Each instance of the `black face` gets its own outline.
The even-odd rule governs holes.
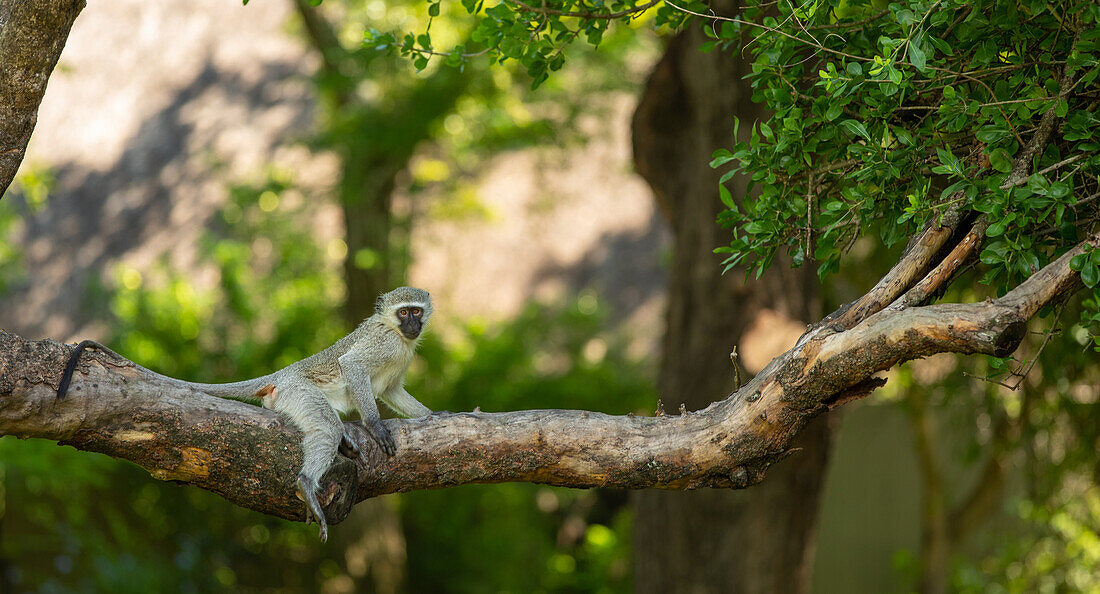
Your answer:
[[[422,308],[414,306],[406,306],[398,309],[397,314],[399,322],[399,329],[406,338],[411,339],[417,338],[423,329],[422,318],[424,312]]]

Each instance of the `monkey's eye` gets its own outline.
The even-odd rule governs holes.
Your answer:
[[[409,312],[408,309],[403,309],[398,310],[398,314],[400,318],[405,318],[407,317]]]
[[[415,316],[420,316],[422,312],[423,311],[419,308],[412,308],[411,313]]]

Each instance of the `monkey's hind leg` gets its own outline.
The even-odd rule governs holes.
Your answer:
[[[297,480],[298,489],[306,507],[306,523],[308,524],[311,518],[317,521],[319,528],[319,537],[322,542],[327,541],[327,525],[322,505],[318,498],[321,478],[331,465],[336,455],[343,432],[313,430],[306,432],[302,443],[304,458],[304,463]]]
[[[276,410],[287,414],[304,433],[302,442],[303,464],[297,480],[297,487],[306,509],[306,521],[316,520],[319,526],[319,535],[322,542],[327,541],[327,526],[322,505],[318,498],[321,479],[334,461],[343,436],[342,423],[322,392],[311,385],[296,384],[291,386],[281,386],[277,388],[279,396],[274,402]]]

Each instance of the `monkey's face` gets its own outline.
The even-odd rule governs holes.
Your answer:
[[[398,321],[398,328],[404,337],[411,340],[418,338],[422,331],[426,319],[424,319],[425,310],[421,307],[414,305],[408,305],[397,308],[396,314]]]

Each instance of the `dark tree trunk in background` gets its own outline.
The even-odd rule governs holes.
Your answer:
[[[674,39],[648,81],[633,121],[636,167],[653,188],[674,233],[674,256],[670,272],[667,329],[658,389],[668,411],[672,413],[683,403],[693,411],[725,397],[735,387],[729,354],[762,307],[772,309],[797,320],[810,321],[819,317],[811,266],[795,270],[780,262],[759,281],[745,283],[743,271],[735,270],[723,277],[714,248],[728,242],[728,234],[714,222],[721,205],[717,191],[718,174],[708,166],[713,150],[733,145],[734,115],[742,118],[741,134],[747,136],[752,121],[769,117],[760,105],[751,102],[751,90],[742,78],[749,66],[730,53],[697,51],[704,39],[700,29],[692,28]],[[808,592],[814,532],[831,437],[827,415],[809,425],[798,439],[800,450],[772,468],[762,484],[743,491],[705,490],[689,492],[646,491],[635,493],[635,591],[640,592]],[[736,198],[744,194],[746,180],[734,179],[729,186]]]
[[[401,221],[395,221],[391,206],[398,175],[405,170],[420,143],[430,139],[434,125],[452,111],[456,102],[467,90],[472,74],[451,68],[442,68],[434,74],[407,91],[388,109],[366,107],[360,117],[351,119],[359,133],[340,149],[344,161],[340,189],[340,199],[344,211],[348,252],[345,262],[345,276],[348,290],[347,315],[356,324],[373,313],[376,298],[405,280],[407,260],[407,240],[395,236],[395,228],[400,228]],[[364,250],[366,257],[357,258],[356,254]]]
[[[345,220],[348,251],[344,266],[347,289],[346,314],[352,327],[373,314],[376,298],[391,288],[390,284],[395,277],[404,277],[404,271],[394,265],[395,255],[390,243],[392,224],[391,205],[396,176],[407,164],[404,159],[398,164],[373,162],[352,150],[353,154],[346,159],[341,190],[341,200]],[[367,255],[363,257],[356,257],[361,250]]]

